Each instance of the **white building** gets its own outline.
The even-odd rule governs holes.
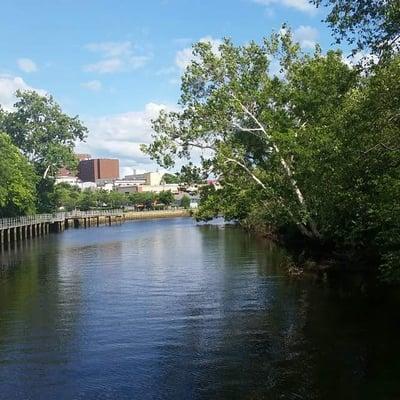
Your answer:
[[[145,185],[156,186],[160,185],[164,174],[159,172],[145,172],[147,173],[129,175],[125,176],[124,180],[128,181],[132,181],[136,184]]]
[[[55,180],[55,184],[66,183],[72,186],[77,186],[79,182],[79,180],[77,177],[73,176],[57,176]]]
[[[179,186],[176,184],[153,185],[142,185],[136,184],[138,185],[133,185],[119,186],[114,189],[118,191],[118,192],[127,194],[131,193],[144,192],[148,192],[159,193],[163,191],[170,191],[174,194],[178,194],[179,192]]]
[[[179,192],[179,185],[177,184],[164,184],[162,185],[142,185],[138,186],[139,190],[137,191],[142,192],[152,192],[159,193],[163,191],[170,191],[174,194],[178,194]]]

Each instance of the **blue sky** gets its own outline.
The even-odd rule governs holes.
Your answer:
[[[2,0],[2,21],[0,25],[0,104],[6,108],[11,107],[13,99],[12,94],[16,89],[33,88],[53,95],[67,113],[79,115],[89,128],[90,133],[86,144],[77,146],[80,151],[88,151],[94,156],[116,157],[121,159],[121,174],[128,173],[132,168],[152,170],[156,166],[143,156],[138,149],[140,142],[148,142],[150,134],[149,121],[162,106],[174,106],[179,96],[179,78],[183,68],[190,58],[190,44],[204,38],[215,41],[223,37],[229,37],[239,44],[252,40],[259,40],[273,30],[277,31],[284,21],[291,26],[298,40],[306,47],[310,47],[317,40],[326,50],[333,41],[328,28],[321,22],[324,10],[316,10],[304,0],[103,0]]]

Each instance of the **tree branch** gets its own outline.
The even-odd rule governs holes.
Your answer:
[[[47,179],[46,178],[50,169],[50,165],[49,164],[45,171],[43,175],[43,179]]]
[[[378,143],[371,148],[362,153],[365,154],[366,154],[370,152],[379,147],[382,147],[386,150],[391,151],[400,151],[400,148],[392,148],[385,144],[380,142],[381,143]]]
[[[284,158],[280,154],[280,150],[279,148],[272,139],[256,116],[232,93],[232,97],[236,100],[242,109],[256,124],[259,128],[264,134],[266,138],[270,140],[272,147],[279,156],[280,162],[286,173],[289,179],[293,189],[300,204],[309,215],[307,208],[304,197],[301,191],[298,186],[296,181],[293,177],[293,174],[290,167]],[[320,239],[322,236],[319,232],[313,219],[309,216],[310,227],[315,237]]]
[[[267,189],[266,185],[256,176],[255,176],[249,168],[244,164],[237,160],[230,158],[226,157],[226,162],[230,162],[235,164],[239,166],[247,172],[253,180],[257,183],[265,190]]]

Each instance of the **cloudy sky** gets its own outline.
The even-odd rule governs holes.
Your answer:
[[[69,114],[78,114],[89,128],[90,133],[86,143],[78,145],[78,150],[88,152],[94,156],[120,158],[122,176],[135,168],[139,170],[153,170],[157,167],[139,151],[139,144],[149,142],[151,133],[150,122],[163,107],[175,107],[179,94],[180,75],[192,56],[190,47],[193,42],[204,39],[217,42],[221,37],[231,37],[238,45],[253,39],[258,40],[272,31],[277,31],[283,22],[289,23],[303,48],[310,48],[318,41],[325,50],[333,43],[329,29],[321,22],[324,10],[316,10],[304,0],[53,0],[1,0],[2,20],[0,26],[0,104],[8,110],[12,106],[16,89],[34,88],[42,93],[51,93]]]

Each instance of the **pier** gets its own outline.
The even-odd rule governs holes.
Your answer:
[[[67,228],[72,227],[76,228],[83,227],[98,226],[101,224],[121,223],[125,217],[122,209],[116,209],[112,210],[78,211],[65,212],[50,214],[40,214],[29,216],[25,216],[10,218],[0,218],[0,249],[7,247],[12,243],[14,243],[35,237],[43,236],[53,232],[60,232]]]

